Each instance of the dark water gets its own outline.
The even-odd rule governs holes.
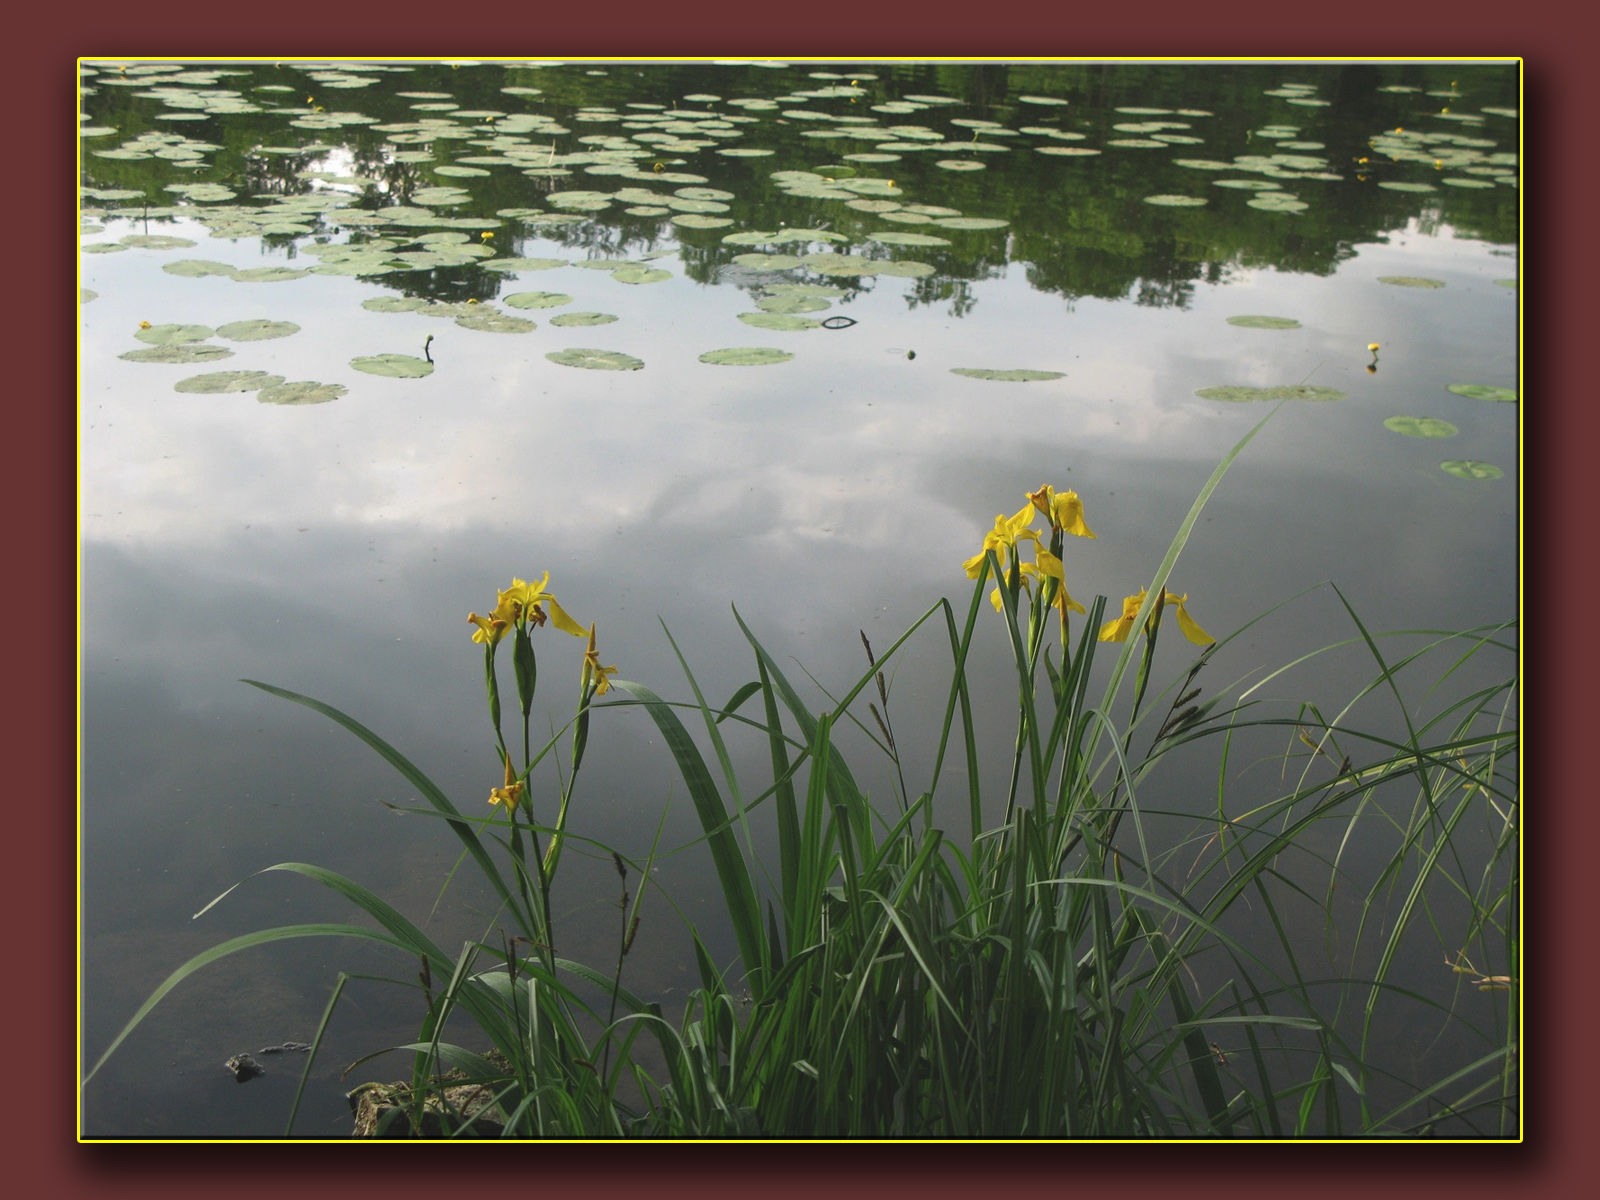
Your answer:
[[[371,886],[448,946],[494,935],[494,906],[455,865],[455,840],[426,818],[391,811],[418,803],[402,779],[330,722],[237,682],[260,678],[337,704],[404,750],[472,814],[498,779],[482,713],[481,661],[464,616],[493,606],[496,587],[541,574],[579,622],[598,622],[603,660],[665,695],[689,695],[658,618],[670,628],[713,703],[754,675],[730,604],[800,680],[846,689],[863,668],[858,628],[881,650],[941,595],[966,603],[961,566],[993,522],[1043,481],[1079,491],[1097,538],[1068,548],[1068,588],[1119,599],[1147,581],[1201,484],[1268,405],[1201,398],[1197,388],[1302,384],[1340,390],[1344,399],[1286,404],[1240,458],[1207,508],[1172,580],[1217,636],[1327,579],[1375,629],[1466,628],[1517,613],[1518,407],[1450,394],[1450,383],[1517,388],[1518,74],[1514,65],[810,65],[235,64],[91,64],[83,87],[84,158],[85,247],[151,234],[197,243],[82,255],[79,347],[82,587],[82,1023],[85,1069],[173,967],[228,936],[271,925],[354,917],[338,897],[284,873],[256,877],[196,921],[190,916],[228,887],[278,861],[314,861]],[[324,939],[254,949],[181,984],[81,1094],[87,1135],[248,1136],[281,1133],[300,1059],[240,1087],[220,1065],[232,1053],[311,1036],[339,970],[411,980],[411,965]],[[573,827],[642,860],[665,810],[663,848],[697,837],[691,808],[649,723],[621,711],[596,722]],[[419,1005],[404,989],[356,982],[336,1015],[295,1132],[343,1135],[343,1089],[398,1072],[396,1057],[337,1078],[357,1057],[414,1036]],[[1218,683],[1251,678],[1356,631],[1325,586],[1233,640],[1210,669]],[[562,865],[566,950],[600,963],[614,952],[617,919],[610,861],[573,853]],[[141,323],[223,326],[260,317],[301,327],[277,340],[206,339],[233,357],[188,365],[124,361]],[[942,688],[940,634],[928,630],[895,676],[896,732],[925,776]],[[669,1002],[694,974],[681,919],[653,900],[625,981]],[[337,263],[325,244],[383,239],[390,254],[447,251],[369,275],[314,272],[273,282],[163,271],[183,259],[300,270]],[[192,395],[174,384],[219,370],[251,370],[348,389],[321,405],[258,404],[259,391]],[[1004,638],[985,626],[976,670],[986,761],[1001,771],[1010,740]],[[657,881],[727,960],[703,851],[692,846],[661,861]],[[770,329],[740,322],[778,282],[841,288],[810,320],[849,316],[849,328]],[[1276,698],[1341,703],[1371,674],[1348,653],[1299,667],[1265,689]],[[503,274],[456,253],[443,233],[504,258],[637,260],[669,277],[640,284],[568,265]],[[541,630],[541,723],[570,714],[582,644]],[[380,297],[479,303],[538,326],[509,334],[361,304]],[[550,193],[627,189],[712,208],[638,215],[636,196],[587,211],[550,203]],[[774,270],[741,254],[844,252],[903,274],[826,274],[827,259]],[[1182,813],[1215,807],[1215,765],[1204,758],[1162,801]],[[426,379],[385,379],[350,368],[357,355],[431,357]],[[638,371],[575,370],[545,357],[578,346],[642,359]],[[794,355],[776,366],[709,366],[701,353],[754,345]],[[1383,426],[1394,415],[1449,421],[1454,438],[1406,438]],[[953,368],[1031,369],[1061,377],[1016,384],[953,375]],[[1432,1029],[1400,1024],[1395,1054],[1438,1055]],[[810,242],[726,244],[729,233],[812,229]],[[1462,480],[1439,469],[1445,459],[1493,463],[1502,478]],[[505,298],[534,290],[572,296],[571,303],[523,310]],[[1241,803],[1277,782],[1270,762],[1236,784]],[[1300,327],[1275,331],[1228,324],[1242,314],[1292,317]],[[551,319],[575,311],[616,314],[609,324],[561,327]],[[1189,649],[1173,637],[1157,667],[1179,674]],[[1247,201],[1289,192],[1305,207],[1271,212]],[[948,246],[870,241],[884,233],[930,234]],[[755,742],[734,749],[756,778],[766,750]],[[977,230],[938,224],[956,214],[1006,222]],[[941,817],[963,826],[959,780]],[[1205,198],[1203,206],[1149,204],[1151,195]],[[1408,968],[1437,984],[1431,949]],[[673,214],[729,220],[711,228],[672,223]],[[1379,277],[1426,277],[1443,287],[1394,286]],[[889,770],[863,781],[888,803]]]

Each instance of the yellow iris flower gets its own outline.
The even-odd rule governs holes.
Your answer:
[[[1064,622],[1069,609],[1080,614],[1086,614],[1084,606],[1072,598],[1066,589],[1063,562],[1048,550],[1041,546],[1036,548],[1036,564],[1022,564],[1021,570],[1024,576],[1031,576],[1038,579],[1042,587],[1045,577],[1054,578],[1058,585],[1051,607],[1057,608]],[[998,595],[991,598],[993,603],[998,601]]]
[[[505,774],[503,787],[492,789],[488,804],[504,804],[508,814],[513,813],[526,794],[526,784],[517,778],[508,755],[504,756]]]
[[[569,616],[546,589],[550,575],[547,570],[539,582],[530,583],[514,577],[510,588],[498,592],[498,604],[494,615],[518,623],[526,621],[542,626],[546,622],[545,605],[549,610],[549,617],[557,628],[574,636],[583,637],[587,632]]]
[[[495,614],[486,617],[473,613],[469,614],[468,621],[477,626],[478,630],[472,636],[472,642],[481,644],[496,645],[510,627],[510,622],[498,615],[498,609]]]
[[[1147,588],[1125,598],[1121,617],[1105,623],[1101,629],[1098,640],[1120,642],[1125,641],[1133,630],[1135,620],[1147,594]],[[1175,608],[1180,630],[1189,641],[1198,645],[1211,645],[1216,640],[1207,633],[1192,619],[1186,608],[1187,593],[1181,596],[1169,591],[1164,594],[1164,605]]]
[[[1033,507],[1050,519],[1052,527],[1077,536],[1097,538],[1084,522],[1082,502],[1077,493],[1071,490],[1057,493],[1050,484],[1041,486],[1037,492],[1028,494],[1028,498]]]
[[[588,632],[588,646],[585,652],[581,685],[581,690],[587,694],[590,683],[594,682],[596,695],[605,695],[610,689],[609,676],[617,673],[617,666],[602,666],[597,650],[595,626],[592,622]]]
[[[1010,555],[1014,554],[1019,540],[1031,539],[1037,548],[1039,544],[1038,533],[1030,528],[1033,518],[1034,509],[1031,503],[1010,518],[1000,514],[996,516],[994,528],[985,536],[982,548],[978,553],[963,563],[968,579],[978,579],[988,551],[996,550],[1003,571],[1009,569]]]

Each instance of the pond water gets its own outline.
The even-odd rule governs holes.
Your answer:
[[[334,895],[287,875],[258,877],[193,921],[215,895],[277,861],[315,862],[359,879],[449,944],[493,934],[493,904],[460,874],[440,898],[457,849],[395,773],[333,723],[238,682],[256,678],[334,703],[406,752],[473,816],[497,778],[467,613],[492,608],[497,587],[541,576],[622,674],[672,698],[689,695],[664,622],[714,704],[754,675],[733,608],[799,680],[844,690],[865,668],[858,629],[881,651],[941,596],[968,603],[962,562],[1042,481],[1080,493],[1096,540],[1074,539],[1065,566],[1073,595],[1120,598],[1146,584],[1207,475],[1274,402],[1236,389],[1300,388],[1238,459],[1202,516],[1171,583],[1217,637],[1314,588],[1219,651],[1215,679],[1251,678],[1356,632],[1328,580],[1374,629],[1460,629],[1514,619],[1518,610],[1520,76],[1516,63],[1228,64],[161,62],[82,63],[79,402],[81,583],[81,1012],[85,1069],[173,967],[235,932],[352,914]],[[299,1062],[239,1087],[221,1065],[237,1052],[311,1036],[339,970],[407,977],[413,968],[322,939],[228,958],[180,986],[81,1093],[87,1136],[255,1136],[281,1133]],[[597,718],[573,828],[636,856],[688,844],[699,829],[658,736],[637,712]],[[392,987],[353,984],[333,1023],[295,1132],[347,1134],[343,1091],[360,1078],[398,1075],[399,1058],[337,1076],[361,1055],[416,1035],[416,1002]],[[615,876],[603,855],[563,863],[565,950],[603,963],[616,944]],[[908,762],[926,758],[944,701],[939,638],[931,629],[897,669],[892,704]],[[630,987],[669,1001],[695,977],[682,919],[659,900],[627,965]],[[656,881],[727,962],[703,848],[664,857]],[[540,630],[540,728],[569,717],[584,644]],[[1004,636],[983,627],[975,679],[996,701],[980,727],[1003,771],[1010,741]],[[1273,681],[1274,695],[1334,705],[1368,679],[1360,662],[1333,659]],[[1174,787],[1171,808],[1202,814],[1213,801],[1215,767],[1197,760],[1198,795]],[[1173,676],[1193,655],[1173,631],[1157,660]]]

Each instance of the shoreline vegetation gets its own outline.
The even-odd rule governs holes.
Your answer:
[[[1093,537],[1079,496],[1042,486],[962,564],[973,588],[964,612],[941,599],[880,654],[862,637],[868,668],[830,708],[814,711],[735,611],[753,656],[754,679],[713,707],[674,642],[693,700],[669,701],[602,662],[596,625],[578,623],[540,581],[513,580],[488,615],[471,614],[497,753],[488,813],[461,809],[400,752],[353,718],[304,694],[246,681],[333,719],[397,769],[461,843],[500,901],[490,929],[452,953],[359,883],[307,863],[275,864],[338,892],[377,923],[288,925],[233,938],[189,960],[157,988],[90,1070],[83,1086],[168,993],[194,972],[236,951],[296,937],[349,937],[392,948],[423,1015],[414,1042],[374,1050],[408,1056],[406,1081],[358,1088],[363,1134],[400,1137],[1067,1138],[1517,1137],[1520,1133],[1520,793],[1517,623],[1460,631],[1372,632],[1333,585],[1352,632],[1237,692],[1207,690],[1201,675],[1221,646],[1204,629],[1169,580],[1202,508],[1264,419],[1223,460],[1201,491],[1148,584],[1109,610],[1104,595],[1082,605],[1066,590],[1070,538]],[[699,819],[738,959],[719,963],[692,929],[699,984],[675,1020],[622,983],[661,837],[642,861],[584,839],[571,824],[594,715],[619,706],[642,708],[663,738]],[[562,958],[549,898],[568,841],[612,857],[621,897],[615,959],[601,965]],[[901,761],[885,669],[921,628],[948,646],[950,677],[932,764]],[[996,701],[968,687],[967,660],[980,621],[1004,621],[1016,677],[1015,726],[1003,803],[984,792],[974,707]],[[1337,713],[1306,703],[1283,713],[1254,695],[1264,683],[1324,652],[1349,646],[1370,659],[1370,682]],[[1198,745],[1211,754],[1216,810],[1173,839],[1171,816],[1140,804],[1147,780],[1176,749]],[[574,718],[541,746],[528,731],[545,626],[585,641]],[[1229,803],[1230,754],[1263,733],[1278,738],[1283,789],[1267,802]],[[891,766],[893,803],[869,800],[835,735],[844,726],[872,741]],[[1397,1027],[1422,1029],[1453,1052],[1436,1074],[1416,1079],[1382,1049]],[[1174,628],[1199,655],[1159,691],[1151,678],[1157,639]],[[735,772],[731,738],[763,740],[771,768],[754,783]],[[324,1033],[352,975],[336,979],[286,1123],[289,1134]],[[776,866],[758,862],[749,815],[766,805],[777,830]],[[1433,991],[1396,979],[1399,959],[1442,958]],[[966,829],[936,826],[933,797],[964,789]],[[1391,701],[1398,718],[1361,729],[1351,709],[1368,695]],[[1357,837],[1389,857],[1357,869]],[[1510,660],[1488,685],[1470,683],[1496,655]],[[1346,966],[1330,976],[1317,965],[1331,952]],[[1305,942],[1305,910],[1322,936]],[[515,688],[500,693],[505,656]]]

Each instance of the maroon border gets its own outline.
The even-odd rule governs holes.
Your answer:
[[[1440,10],[1354,0],[1334,6],[1209,5],[1153,0],[1134,6],[953,5],[739,5],[709,0],[690,6],[613,0],[605,6],[468,7],[453,15],[435,5],[316,5],[293,31],[248,9],[172,0],[97,12],[34,9],[14,21],[13,95],[30,98],[24,180],[50,179],[43,219],[51,234],[30,240],[26,267],[12,274],[13,342],[10,413],[15,449],[0,482],[19,561],[3,594],[12,633],[5,740],[19,769],[7,818],[23,821],[3,882],[6,913],[54,915],[14,932],[7,1010],[13,1085],[0,1090],[11,1177],[45,1195],[331,1194],[371,1186],[397,1195],[459,1182],[473,1188],[511,1181],[511,1162],[476,1157],[469,1177],[458,1163],[391,1155],[379,1160],[281,1145],[241,1158],[241,1146],[85,1146],[74,1143],[73,647],[48,632],[74,605],[73,287],[67,239],[72,163],[64,136],[77,54],[275,53],[548,54],[1025,55],[1521,54],[1527,61],[1526,108],[1539,122],[1527,152],[1529,194],[1523,267],[1530,287],[1526,358],[1537,409],[1526,435],[1526,589],[1540,612],[1525,672],[1536,688],[1527,708],[1542,715],[1527,776],[1538,799],[1526,854],[1534,962],[1555,964],[1528,993],[1528,1143],[1519,1147],[1253,1147],[1246,1159],[1217,1159],[1217,1147],[1027,1149],[1001,1146],[872,1151],[861,1148],[724,1146],[710,1156],[699,1147],[549,1147],[516,1163],[527,1186],[606,1194],[759,1188],[763,1195],[954,1193],[993,1180],[1008,1188],[1039,1182],[1054,1192],[1085,1185],[1195,1195],[1288,1193],[1301,1197],[1446,1193],[1473,1186],[1534,1196],[1580,1194],[1595,1043],[1592,937],[1586,936],[1581,890],[1597,811],[1578,776],[1586,713],[1575,668],[1594,659],[1594,627],[1577,606],[1594,595],[1589,506],[1577,490],[1578,457],[1593,447],[1594,406],[1580,389],[1577,361],[1594,308],[1592,284],[1556,264],[1593,264],[1594,157],[1583,153],[1593,109],[1589,42],[1553,15],[1473,3]]]

